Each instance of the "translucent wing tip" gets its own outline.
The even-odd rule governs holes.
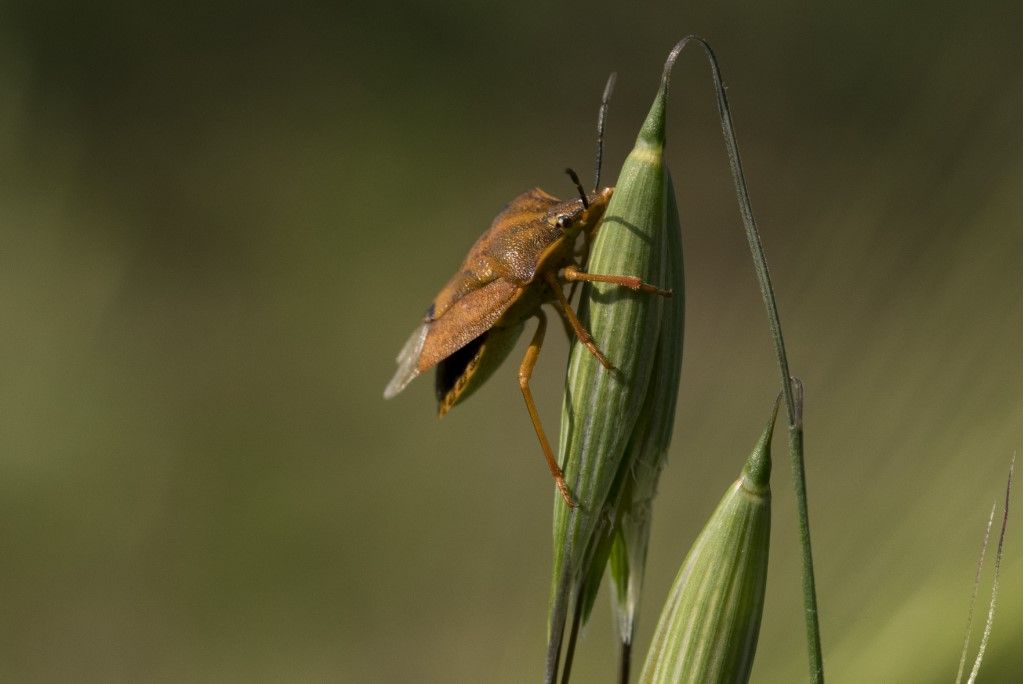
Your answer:
[[[418,363],[426,338],[428,330],[428,323],[423,323],[412,334],[396,358],[398,368],[385,389],[383,395],[385,399],[390,399],[400,392],[416,377],[420,374]]]

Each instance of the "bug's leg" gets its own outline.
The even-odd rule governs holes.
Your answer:
[[[533,399],[529,384],[544,338],[547,323],[545,314],[537,309],[538,326],[520,365],[518,376],[519,383],[529,414],[542,448],[545,459],[559,491],[566,503],[570,508],[575,506],[565,481],[563,472],[557,463],[542,427],[537,409]]]
[[[553,273],[546,273],[545,278],[556,297],[555,304],[565,320],[579,339],[602,365],[609,370],[613,370],[613,365],[597,347],[589,332],[583,327],[575,313],[569,305],[561,286],[556,277]]]
[[[566,335],[567,339],[570,343],[576,338],[575,332],[564,316],[559,316],[559,320],[561,323]]]
[[[581,252],[576,255],[579,257],[578,268],[585,270],[589,256],[590,249],[593,237],[593,232],[585,234]],[[581,281],[574,281],[570,286],[569,294],[567,299],[571,302],[576,291]]]
[[[582,272],[570,265],[563,269],[563,277],[566,281],[573,282],[580,281],[610,283],[629,288],[635,291],[645,292],[667,297],[672,295],[672,290],[663,290],[644,282],[640,278],[633,276],[599,275]]]

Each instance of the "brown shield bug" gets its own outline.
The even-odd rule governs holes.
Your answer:
[[[600,190],[600,177],[604,122],[615,77],[613,73],[605,88],[598,119],[597,154],[594,190],[587,194],[574,171],[566,169],[580,197],[562,201],[537,188],[515,197],[494,219],[489,229],[475,242],[456,273],[428,307],[424,319],[397,356],[398,369],[384,391],[385,399],[397,395],[413,379],[436,365],[435,389],[441,417],[481,386],[512,351],[528,318],[537,317],[538,325],[519,368],[519,385],[549,468],[567,505],[573,506],[572,498],[544,431],[528,384],[546,332],[546,317],[540,306],[552,302],[571,330],[607,370],[613,366],[599,350],[569,304],[563,285],[583,281],[610,283],[663,296],[671,295],[632,276],[589,274],[580,269],[614,190],[611,186]],[[582,235],[582,248],[576,248]]]

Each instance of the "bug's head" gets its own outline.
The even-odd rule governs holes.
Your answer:
[[[615,188],[607,187],[602,190],[587,194],[582,187],[575,172],[571,169],[565,169],[575,184],[580,197],[562,202],[549,209],[546,219],[552,225],[562,229],[565,233],[574,233],[583,230],[591,230],[596,226],[602,217]]]
[[[602,190],[583,197],[573,199],[558,203],[548,211],[545,218],[550,225],[557,227],[567,234],[573,234],[583,231],[589,231],[596,227],[603,216],[615,188],[608,187]]]

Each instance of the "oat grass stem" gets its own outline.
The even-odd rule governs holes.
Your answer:
[[[812,557],[803,450],[802,410],[796,396],[801,387],[791,378],[776,301],[764,249],[754,216],[741,163],[726,93],[717,59],[709,44],[700,36],[690,35],[681,40],[673,49],[665,66],[665,79],[680,52],[691,42],[699,43],[708,59],[712,74],[723,135],[740,211],[767,315],[782,382],[782,390],[788,415],[789,449],[797,507],[803,576],[803,593],[809,665],[809,680],[816,683],[824,681],[817,603]]]

